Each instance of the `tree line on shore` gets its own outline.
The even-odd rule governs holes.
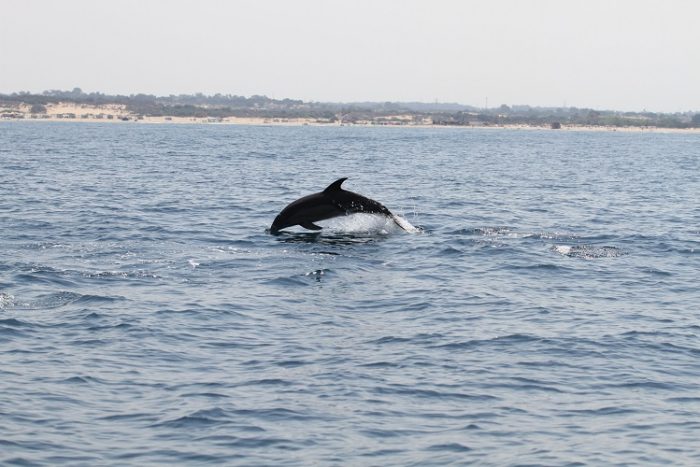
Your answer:
[[[279,118],[309,118],[321,121],[350,123],[367,122],[384,124],[429,123],[436,125],[503,125],[516,124],[541,126],[557,124],[681,128],[700,127],[700,113],[688,112],[682,113],[626,112],[570,107],[537,107],[521,105],[481,108],[453,103],[383,102],[336,103],[328,102],[309,102],[293,99],[276,99],[258,95],[247,97],[228,94],[205,95],[201,93],[160,96],[146,94],[110,95],[97,92],[85,93],[79,87],[69,91],[49,90],[39,94],[26,92],[0,94],[0,112],[21,104],[30,106],[32,115],[46,113],[46,105],[62,103],[93,106],[122,105],[132,115],[209,118],[244,117]]]

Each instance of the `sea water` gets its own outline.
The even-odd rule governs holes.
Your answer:
[[[0,465],[86,465],[215,464],[267,465],[622,464],[699,464],[700,450],[700,134],[446,129],[0,122]],[[343,187],[380,201],[418,231],[406,232],[380,216],[358,216],[327,221],[321,233],[294,228],[273,237],[266,231],[277,213],[292,200],[320,190],[340,177],[349,177]]]

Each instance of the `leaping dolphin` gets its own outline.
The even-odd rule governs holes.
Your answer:
[[[301,198],[287,205],[274,220],[270,228],[271,234],[277,234],[280,230],[291,226],[298,225],[310,230],[322,230],[320,226],[316,225],[315,222],[335,217],[357,213],[375,213],[385,215],[393,220],[402,229],[406,230],[399,222],[394,214],[379,202],[341,188],[342,184],[348,177],[338,179],[321,192],[315,193]]]

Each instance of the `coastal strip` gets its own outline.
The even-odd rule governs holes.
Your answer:
[[[67,102],[48,103],[41,108],[42,112],[35,112],[31,105],[23,103],[3,104],[0,115],[0,122],[17,121],[27,121],[97,123],[190,124],[281,126],[341,126],[386,127],[441,128],[506,129],[515,130],[536,130],[577,131],[632,132],[647,133],[651,132],[668,133],[700,133],[700,127],[675,128],[652,126],[624,126],[573,124],[486,123],[476,120],[458,124],[435,121],[429,116],[421,115],[418,119],[415,114],[407,113],[385,114],[380,118],[370,119],[347,119],[337,118],[329,119],[309,117],[237,116],[214,117],[210,116],[144,115],[131,112],[125,104],[106,104],[96,105]]]

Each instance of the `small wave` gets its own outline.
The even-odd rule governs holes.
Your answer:
[[[451,246],[447,246],[440,251],[439,254],[441,257],[448,256],[459,256],[465,253],[461,250]]]
[[[61,307],[79,301],[83,296],[82,294],[66,291],[62,291],[60,292],[52,293],[39,296],[38,298],[28,303],[26,308],[31,309],[52,309]]]
[[[407,429],[392,429],[374,428],[372,429],[367,429],[361,430],[361,433],[366,436],[373,439],[392,438],[405,437],[413,435],[419,435],[425,432],[421,430]]]
[[[488,339],[474,339],[461,342],[455,342],[437,345],[433,348],[437,348],[453,350],[468,349],[479,347],[485,345],[503,345],[507,346],[521,344],[527,344],[541,342],[543,339],[539,337],[522,334],[512,334],[510,335],[498,336]]]
[[[261,379],[250,380],[243,382],[237,384],[237,386],[286,386],[284,387],[292,386],[294,383],[290,381],[282,379],[276,378],[265,378]]]
[[[104,380],[95,377],[89,376],[81,376],[77,375],[75,376],[69,377],[59,381],[59,383],[66,384],[91,384],[95,383],[104,384]]]
[[[627,408],[611,406],[607,406],[599,408],[595,409],[574,409],[566,411],[566,416],[604,416],[625,415],[629,414],[638,413],[637,410]]]
[[[9,318],[5,319],[0,319],[0,325],[14,327],[12,328],[23,327],[29,327],[33,326],[32,324],[24,321],[19,320],[15,318]]]
[[[277,445],[281,445],[282,449],[300,449],[295,447],[291,447],[293,443],[289,439],[269,437],[236,437],[208,436],[197,439],[211,441],[223,446],[241,449],[248,449],[263,448]],[[243,431],[261,431],[265,431],[254,426],[250,429],[247,427],[236,427]],[[219,457],[213,457],[211,458],[219,463],[223,460]]]
[[[474,401],[489,401],[498,400],[499,398],[495,396],[487,394],[473,394],[461,392],[427,389],[419,389],[415,387],[402,385],[394,385],[387,387],[381,387],[374,389],[374,393],[382,395],[395,395],[429,399],[434,399]]]
[[[676,403],[680,403],[684,404],[693,403],[695,404],[700,403],[700,397],[690,396],[686,396],[688,397],[675,397],[667,398],[666,401],[669,402]]]
[[[460,229],[450,232],[451,234],[460,235],[468,235],[489,236],[493,236],[507,234],[512,232],[512,228],[505,226],[483,226],[485,227],[468,228]]]
[[[29,243],[22,245],[22,249],[31,250],[43,250],[55,248],[60,248],[65,246],[57,242],[47,241],[42,242],[35,242]]]
[[[83,294],[75,301],[81,304],[108,303],[118,301],[125,300],[125,297],[119,296],[108,296],[88,294]]]
[[[82,275],[87,278],[106,279],[158,279],[161,277],[156,274],[145,270],[137,270],[133,271],[106,271],[86,272]]]
[[[156,415],[146,413],[134,412],[130,413],[120,413],[102,416],[98,419],[112,422],[117,421],[125,420],[138,421],[154,421]]]
[[[226,412],[218,408],[213,409],[199,410],[189,414],[173,419],[157,423],[155,426],[168,427],[190,428],[194,427],[203,426],[219,425],[229,423],[229,418],[226,413]]]
[[[196,397],[200,397],[210,399],[226,399],[232,397],[227,395],[213,392],[193,392],[191,393],[183,393],[182,396],[184,398]]]
[[[301,412],[281,407],[277,407],[273,408],[249,409],[238,409],[233,411],[234,414],[241,417],[251,417],[271,421],[307,421],[321,419],[327,417],[322,417],[312,414],[307,411]]]
[[[374,340],[368,341],[369,344],[393,344],[400,343],[398,344],[409,343],[429,343],[435,340],[441,339],[445,337],[443,334],[437,333],[422,333],[409,337],[401,337],[388,335]]]
[[[15,281],[21,284],[42,284],[66,287],[71,287],[75,285],[73,281],[69,280],[68,277],[71,274],[66,270],[57,269],[47,266],[32,266],[14,275]]]
[[[642,272],[653,275],[658,276],[668,277],[673,275],[673,273],[659,269],[650,267],[646,267],[641,269]]]
[[[641,380],[637,381],[627,381],[611,383],[602,385],[604,388],[629,389],[638,389],[642,390],[646,389],[653,390],[662,390],[673,391],[678,389],[677,385],[665,382],[648,380]]]
[[[124,300],[124,297],[118,296],[103,296],[77,293],[68,291],[60,291],[41,295],[32,300],[19,302],[13,301],[12,306],[16,308],[29,310],[54,309],[73,304],[79,304],[84,305],[106,303],[122,300]]]
[[[8,339],[24,337],[28,334],[14,327],[10,326],[6,327],[0,322],[0,343]]]
[[[290,277],[280,277],[268,280],[263,284],[284,287],[290,287],[309,286],[310,284],[309,282],[303,279],[303,277],[294,276]]]
[[[430,451],[445,452],[445,451],[462,453],[471,451],[472,449],[462,444],[454,442],[455,443],[446,443],[429,446],[426,450]]]
[[[510,266],[509,269],[516,270],[564,270],[560,265],[548,263],[535,263],[531,264],[525,265]]]
[[[380,450],[362,452],[362,453],[358,454],[363,457],[380,457],[398,454],[404,451],[400,449],[378,449]],[[369,432],[368,434],[372,437],[374,437]]]
[[[301,243],[310,243],[326,245],[353,245],[374,243],[378,239],[386,236],[381,236],[368,234],[333,232],[322,233],[320,232],[285,232],[278,235],[276,239],[281,242],[294,244]]]

